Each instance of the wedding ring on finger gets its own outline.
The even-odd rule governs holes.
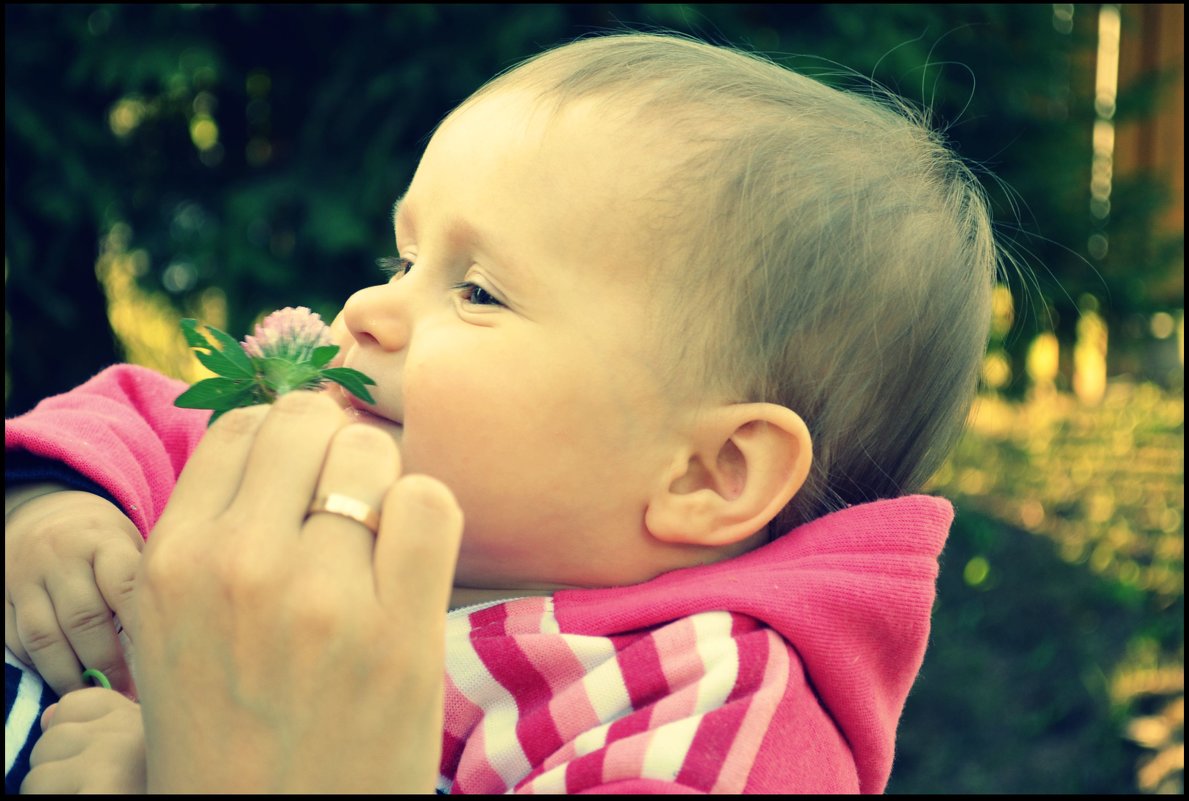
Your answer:
[[[307,511],[307,518],[317,513],[329,513],[350,519],[363,525],[375,535],[379,529],[379,513],[372,507],[364,502],[346,495],[337,493],[331,493],[317,496]]]

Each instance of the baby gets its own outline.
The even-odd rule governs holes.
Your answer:
[[[342,362],[375,378],[374,405],[332,393],[358,421],[385,431],[399,446],[403,472],[432,475],[451,489],[466,519],[447,624],[446,705],[439,790],[454,792],[881,792],[890,774],[896,723],[925,651],[937,561],[953,512],[946,501],[915,495],[960,434],[975,389],[998,259],[984,197],[976,180],[909,109],[838,91],[756,57],[675,36],[619,33],[588,38],[545,52],[486,84],[440,123],[393,215],[398,252],[389,281],[351,295],[334,324]],[[52,623],[56,586],[105,624],[127,596],[136,559],[209,415],[171,407],[183,385],[134,366],[117,366],[5,425],[10,469],[6,501],[6,644],[61,690],[73,689],[83,666],[123,669],[111,627],[91,624],[86,655],[66,619]],[[82,518],[91,575],[66,582],[54,554],[66,553]],[[55,759],[35,754],[26,788],[54,787]],[[110,690],[98,704],[125,715],[130,702]],[[103,761],[144,759],[134,736],[129,747]],[[14,485],[35,476],[58,484]]]

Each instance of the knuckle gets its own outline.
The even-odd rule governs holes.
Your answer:
[[[132,570],[126,570],[115,573],[104,572],[101,577],[100,586],[101,591],[108,599],[127,599],[133,596],[136,586],[136,572],[134,567]]]
[[[59,621],[65,630],[78,634],[85,634],[111,625],[112,611],[105,606],[86,606],[73,609],[65,609],[59,613]]]
[[[38,603],[14,603],[14,615],[17,638],[30,654],[39,653],[60,641],[61,635],[57,621],[53,616],[52,610],[49,606]]]
[[[141,562],[135,582],[137,589],[143,588],[155,591],[175,588],[188,574],[188,561],[176,543],[162,541],[147,549],[144,557]]]
[[[293,622],[304,635],[314,638],[323,638],[335,632],[342,633],[344,618],[342,603],[335,593],[329,590],[326,581],[311,580],[295,584],[295,591],[289,597],[288,610]]]
[[[216,561],[214,573],[221,584],[231,595],[252,597],[263,591],[263,585],[266,584],[267,575],[260,567],[244,559],[232,558],[224,558]]]
[[[212,577],[224,595],[234,603],[255,604],[276,593],[278,587],[281,583],[281,572],[274,560],[268,558],[252,549],[242,549],[231,551],[225,551],[212,560]]]
[[[35,621],[30,623],[19,625],[20,639],[27,653],[32,657],[37,657],[57,646],[61,639],[60,633],[56,626],[50,626],[41,621]]]
[[[78,553],[83,542],[88,527],[81,524],[73,526],[69,523],[64,521],[48,521],[41,532],[43,553],[51,554],[56,561],[63,561]]]

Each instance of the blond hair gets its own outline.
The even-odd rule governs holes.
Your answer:
[[[846,505],[918,491],[962,433],[988,336],[991,294],[1000,259],[984,193],[975,176],[930,128],[924,115],[887,93],[879,100],[832,88],[757,56],[672,35],[623,33],[585,38],[535,56],[492,80],[461,106],[503,88],[527,88],[560,105],[571,99],[596,97],[633,112],[670,141],[690,146],[673,192],[682,208],[680,231],[673,231],[676,264],[665,308],[676,298],[679,319],[666,321],[683,338],[698,337],[681,366],[708,393],[724,393],[735,401],[766,401],[786,406],[804,417],[814,441],[814,464],[804,487],[768,528],[772,535]]]

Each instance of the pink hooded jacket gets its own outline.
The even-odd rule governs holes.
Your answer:
[[[681,792],[758,793],[883,792],[890,775],[897,722],[926,650],[939,556],[954,514],[948,501],[923,495],[859,505],[819,518],[754,551],[726,562],[670,572],[638,586],[559,591],[550,598],[527,598],[453,611],[447,618],[446,708],[439,791],[459,793],[546,792],[660,793]],[[45,400],[27,414],[5,422],[6,452],[22,451],[59,462],[107,490],[147,538],[204,429],[210,412],[178,409],[171,404],[185,385],[137,366],[112,366],[72,392]]]

